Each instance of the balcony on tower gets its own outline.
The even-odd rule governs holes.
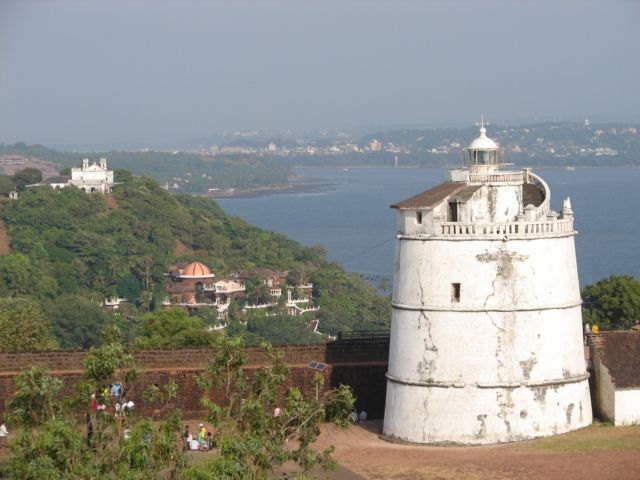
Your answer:
[[[573,217],[563,210],[559,215],[550,208],[550,189],[544,180],[527,168],[516,170],[500,170],[501,166],[506,164],[500,161],[502,155],[499,145],[486,135],[486,130],[483,124],[478,135],[464,151],[463,168],[451,170],[449,180],[426,191],[393,205],[399,211],[397,235],[425,237],[526,238],[573,235]]]

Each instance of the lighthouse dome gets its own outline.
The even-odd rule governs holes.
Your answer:
[[[480,129],[480,135],[475,139],[471,143],[467,149],[474,150],[498,150],[499,148],[495,141],[490,138],[486,136],[486,130],[483,125]]]

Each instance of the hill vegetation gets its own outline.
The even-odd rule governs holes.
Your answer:
[[[250,270],[261,267],[289,271],[291,275],[304,277],[314,283],[314,296],[319,307],[320,331],[334,333],[341,330],[388,328],[390,316],[389,298],[381,297],[358,275],[346,273],[339,265],[325,261],[322,247],[306,248],[282,235],[253,227],[239,218],[226,215],[215,202],[207,198],[170,194],[149,177],[136,177],[121,171],[119,180],[124,183],[116,187],[112,197],[85,194],[74,187],[56,191],[48,187],[29,189],[16,201],[4,200],[0,213],[11,240],[11,254],[0,257],[0,297],[22,297],[46,317],[60,346],[65,348],[88,347],[99,342],[98,334],[106,324],[118,323],[127,338],[139,336],[141,324],[148,342],[177,346],[201,341],[179,331],[193,329],[193,324],[177,315],[174,322],[185,324],[162,340],[147,330],[155,321],[143,315],[156,315],[164,298],[165,272],[176,262],[197,260],[206,264],[219,276],[239,270]],[[287,323],[291,328],[274,328],[287,324],[283,318],[245,318],[238,307],[231,310],[232,324],[228,330],[245,336],[248,343],[254,344],[264,337],[275,343],[321,341],[323,337],[310,333],[301,319]],[[109,296],[129,298],[130,304],[118,314],[107,313],[98,305]],[[210,312],[203,312],[200,319],[203,326],[212,321]]]

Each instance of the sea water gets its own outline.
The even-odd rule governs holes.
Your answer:
[[[307,246],[321,244],[326,248],[328,260],[340,262],[347,271],[357,272],[375,284],[383,280],[390,283],[393,279],[394,244],[395,236],[395,211],[389,208],[392,204],[428,189],[444,180],[447,174],[445,168],[401,168],[379,167],[346,168],[328,167],[324,168],[301,167],[295,169],[295,173],[311,184],[304,193],[270,195],[252,198],[231,198],[217,200],[228,214],[237,215],[257,226],[284,234]],[[551,208],[557,211],[561,210],[563,198],[570,197],[575,216],[575,228],[580,232],[576,238],[576,248],[581,287],[612,274],[629,274],[640,278],[640,253],[637,242],[640,231],[640,169],[606,168],[578,168],[573,171],[553,169],[539,169],[535,170],[548,184],[551,190]]]

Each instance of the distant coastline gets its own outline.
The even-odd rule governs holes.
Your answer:
[[[228,189],[210,193],[202,194],[197,194],[197,196],[203,196],[214,199],[224,199],[253,198],[265,196],[322,193],[333,184],[321,180],[315,181],[311,178],[305,178],[303,179],[298,179],[289,184],[285,185],[266,186],[247,189]]]
[[[214,199],[234,199],[253,198],[276,195],[319,194],[325,192],[335,184],[325,179],[306,176],[292,175],[289,184],[265,186],[245,189],[226,189],[215,192],[205,193],[194,193],[195,196],[202,196]],[[386,166],[382,165],[346,165],[341,166],[301,165],[294,166],[294,168],[303,168],[307,170],[314,170],[331,169],[348,171],[374,169],[440,169],[446,171],[461,166],[453,165],[443,165],[437,166],[415,165]],[[531,168],[535,171],[566,171],[608,169],[625,169],[638,170],[640,166],[633,165],[627,166],[593,166],[579,165],[553,166],[542,165]],[[521,169],[521,166],[512,166],[510,168]]]

